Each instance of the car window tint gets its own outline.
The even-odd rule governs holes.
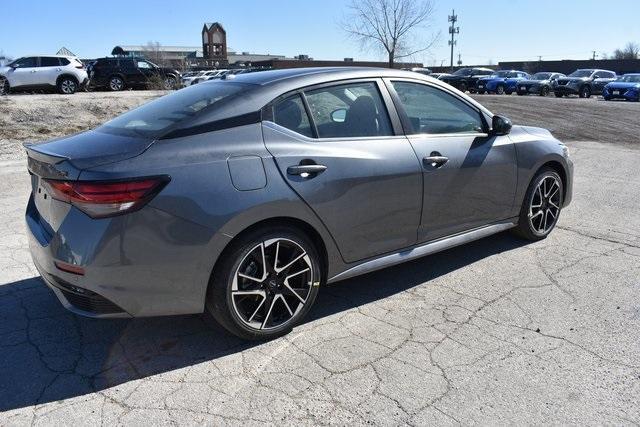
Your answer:
[[[12,65],[13,65],[17,68],[37,67],[37,61],[36,57],[24,57],[26,58],[21,58],[15,61]]]
[[[41,57],[40,60],[40,67],[54,67],[60,66],[60,63],[59,58],[55,57]]]
[[[221,106],[227,101],[242,94],[252,86],[244,84],[224,81],[202,85],[195,85],[172,93],[145,104],[113,119],[97,129],[110,133],[153,138],[160,136],[175,126],[186,120],[198,117],[200,113]]]
[[[274,116],[274,122],[288,129],[308,137],[313,137],[309,119],[301,99],[300,95],[295,95],[281,101],[275,105],[273,112]]]
[[[483,124],[479,112],[467,104],[442,90],[427,85],[408,82],[394,81],[393,86],[403,107],[410,120],[412,128],[409,133],[443,134],[450,133],[475,133],[483,131]]]
[[[69,59],[65,58],[58,58],[60,62],[60,65],[65,66],[70,64],[70,63]],[[82,62],[76,59],[75,61],[78,65],[82,65]]]
[[[371,82],[334,86],[306,92],[307,101],[320,138],[358,137],[389,136],[393,134],[389,117],[375,83]]]
[[[150,64],[148,62],[144,61],[137,61],[137,67],[140,68],[146,69],[150,69],[152,68]]]

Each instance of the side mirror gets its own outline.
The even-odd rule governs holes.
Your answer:
[[[498,115],[494,115],[492,119],[492,128],[490,134],[494,136],[507,135],[510,131],[512,127],[512,122],[508,118]]]
[[[342,123],[345,121],[346,117],[347,109],[345,108],[341,108],[333,111],[330,116],[332,121],[336,123]]]

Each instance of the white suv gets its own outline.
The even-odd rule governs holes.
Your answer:
[[[88,75],[82,62],[75,57],[58,55],[50,55],[48,56],[31,56],[19,58],[6,66],[0,68],[0,93],[7,93],[13,89],[25,90],[30,89],[48,89],[55,88],[61,94],[73,94],[80,88],[85,86],[88,80]]]

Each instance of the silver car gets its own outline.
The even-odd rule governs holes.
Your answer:
[[[266,339],[285,334],[306,316],[323,284],[335,282],[423,256],[509,229],[528,240],[544,239],[556,225],[561,209],[571,201],[573,167],[565,146],[544,129],[514,126],[447,84],[416,73],[372,68],[316,68],[246,73],[232,79],[207,82],[178,91],[122,115],[91,131],[26,147],[32,188],[26,212],[31,252],[37,269],[65,307],[76,313],[94,317],[154,316],[209,312],[228,330],[246,339]]]

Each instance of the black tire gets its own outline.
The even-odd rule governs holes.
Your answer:
[[[111,76],[108,81],[107,84],[107,88],[111,91],[121,91],[125,89],[125,83],[123,79],[121,77],[117,76]]]
[[[173,76],[166,76],[164,80],[164,86],[165,90],[173,90],[177,88],[177,79]]]
[[[79,85],[76,79],[68,76],[64,76],[58,79],[57,85],[57,89],[58,93],[68,95],[74,94],[78,89]]]
[[[10,92],[10,85],[7,79],[3,77],[0,77],[0,96],[4,95],[8,95]]]
[[[478,90],[477,93],[481,95],[484,95],[486,92],[483,90]]]
[[[542,86],[540,90],[540,91],[539,95],[545,97],[549,95],[550,90],[548,86]]]
[[[562,93],[554,92],[555,97],[558,98],[562,98],[563,96],[563,94]]]
[[[465,92],[468,90],[468,87],[466,83],[463,82],[459,84],[459,90],[464,93]]]
[[[552,168],[545,167],[538,171],[532,180],[528,188],[522,204],[517,227],[513,228],[512,232],[519,237],[531,241],[537,241],[546,238],[556,225],[562,209],[564,190],[564,184],[559,174]],[[549,203],[543,201],[542,194],[536,191],[544,180],[550,187],[549,193],[552,197],[553,203],[558,206],[555,217],[548,212],[551,208],[556,209]],[[530,221],[530,214],[532,211],[532,205],[538,205],[538,200],[541,206],[537,209],[543,212],[545,224],[542,232],[536,228],[538,224],[537,220],[533,215]],[[551,181],[557,182],[557,188],[554,192],[555,187],[549,185]],[[546,222],[552,220],[551,225]]]
[[[238,337],[249,340],[269,340],[289,333],[307,314],[314,302],[324,275],[316,247],[307,236],[296,228],[285,226],[275,226],[250,232],[233,242],[216,267],[209,284],[206,303],[207,311],[227,330]],[[278,273],[274,269],[278,262],[272,260],[277,255],[279,259],[285,256],[288,262],[296,257],[296,250],[307,253],[290,267]],[[284,284],[281,276],[291,273],[290,269],[305,269],[305,264],[308,271],[296,276],[298,287],[290,282],[291,287]],[[259,267],[261,252],[266,255],[262,258],[268,266],[264,270]],[[282,318],[290,317],[275,326],[278,315]],[[249,292],[262,293],[262,295],[245,295]],[[260,323],[259,327],[250,324]],[[291,308],[293,304],[298,304],[295,308]],[[301,296],[305,296],[303,303]],[[298,294],[292,290],[297,289]],[[288,313],[294,313],[289,317]]]
[[[522,96],[526,95],[526,92],[522,91],[517,91],[517,93],[516,91],[517,95]]]
[[[501,95],[505,94],[505,89],[504,85],[501,84],[497,86],[496,89],[495,93],[499,95]]]
[[[585,85],[586,86],[581,87],[579,93],[579,97],[582,98],[590,98],[591,94],[591,90],[590,87]]]
[[[509,90],[505,90],[505,94],[508,95],[510,95],[514,92],[510,90]]]

